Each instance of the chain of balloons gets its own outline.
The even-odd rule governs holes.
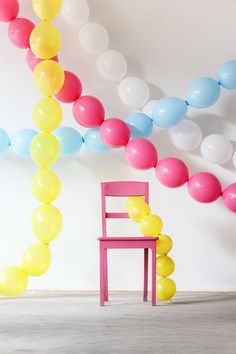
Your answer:
[[[172,298],[176,291],[176,285],[174,281],[170,278],[167,277],[173,273],[175,268],[175,264],[172,258],[167,255],[172,248],[173,244],[172,239],[168,236],[161,233],[163,227],[163,223],[160,217],[151,213],[151,210],[148,204],[145,202],[143,197],[140,196],[136,197],[127,197],[125,205],[127,210],[130,218],[135,222],[140,224],[140,230],[143,235],[147,237],[158,237],[156,244],[156,253],[160,256],[157,256],[156,261],[156,274],[161,277],[156,283],[156,298],[159,300],[164,301]]]
[[[157,179],[164,185],[171,188],[179,187],[186,183],[188,184],[188,190],[193,199],[199,202],[206,203],[211,203],[221,197],[225,206],[233,212],[236,212],[236,183],[231,184],[223,190],[217,177],[211,173],[205,172],[197,173],[190,177],[188,171],[187,167],[182,160],[174,158],[166,158],[159,161],[155,146],[148,140],[144,138],[136,138],[132,139],[132,134],[127,123],[120,119],[116,118],[111,118],[105,119],[105,111],[103,105],[97,98],[90,96],[81,96],[73,101],[80,90],[81,94],[81,85],[78,85],[78,78],[72,73],[65,71],[65,77],[64,84],[61,90],[57,93],[56,98],[65,102],[73,102],[73,113],[77,122],[83,126],[89,128],[95,128],[99,129],[99,134],[103,142],[108,146],[112,148],[125,147],[125,158],[129,165],[137,169],[145,170],[155,167]],[[211,96],[211,103],[218,98],[220,91],[219,81],[207,78],[203,85],[206,89],[206,81],[212,89],[211,94],[205,92],[206,98],[202,89],[200,97],[188,96],[188,102],[175,97],[166,98],[158,102],[155,106],[154,115],[154,121],[160,121],[166,126],[183,119],[186,114],[189,104],[204,107],[204,102],[209,101]],[[41,60],[35,55],[31,42],[29,46],[29,37],[34,26],[31,21],[26,19],[16,18],[19,9],[18,0],[1,0],[3,10],[0,20],[7,22],[11,20],[8,31],[10,40],[18,47],[23,48],[31,48],[27,55],[32,59],[30,64],[37,65]],[[58,48],[57,32],[48,26],[43,26],[38,34],[37,42],[45,42],[44,53],[47,58],[55,58]],[[220,83],[225,87],[232,88],[236,80],[232,70],[229,76],[229,64],[222,66]],[[4,4],[8,4],[7,8],[10,12],[10,16],[4,18]],[[47,112],[54,116],[54,106],[47,106]],[[145,132],[147,125],[137,118],[134,125],[138,124],[145,127]],[[196,81],[201,87],[201,79]],[[149,119],[151,126],[153,124],[150,118]],[[52,1],[50,6],[53,6],[54,1]]]
[[[121,101],[126,105],[133,108],[139,109],[143,107],[143,113],[135,113],[126,119],[127,124],[131,121],[131,127],[134,120],[151,118],[159,127],[169,128],[169,136],[172,143],[178,148],[185,151],[194,151],[201,143],[201,152],[203,157],[210,162],[218,164],[223,164],[230,160],[233,156],[233,163],[236,168],[236,151],[233,155],[233,147],[231,142],[221,134],[211,134],[207,136],[202,140],[202,132],[199,126],[194,122],[188,119],[184,119],[187,113],[187,105],[191,105],[192,107],[205,108],[213,104],[218,98],[220,94],[220,85],[228,89],[236,89],[236,60],[225,63],[220,69],[217,81],[207,77],[195,80],[188,91],[187,98],[187,102],[171,98],[160,100],[153,100],[148,102],[150,92],[147,83],[139,77],[133,77],[127,76],[127,62],[124,56],[118,51],[107,49],[109,45],[109,34],[105,27],[98,23],[92,22],[88,22],[90,10],[86,0],[65,0],[63,4],[63,12],[68,19],[80,26],[79,37],[82,47],[90,54],[98,57],[96,63],[98,72],[104,79],[115,83],[119,82],[118,91]]]
[[[112,150],[102,141],[99,131],[99,128],[91,128],[87,130],[84,136],[81,135],[79,131],[71,127],[63,126],[53,131],[53,135],[57,137],[60,143],[60,156],[71,156],[79,152],[83,144],[91,151],[97,153],[103,152]],[[10,138],[9,135],[4,129],[0,128],[0,154],[5,153],[10,146],[12,152],[21,157],[30,157],[30,145],[33,138],[37,133],[37,131],[32,129],[21,129],[13,134]],[[145,121],[143,125],[142,122],[143,116],[137,113],[132,117],[134,126],[128,124],[131,131],[131,139],[139,137],[147,137],[152,130],[152,125]],[[218,147],[221,147],[221,137],[214,133],[214,139],[220,140]],[[185,120],[182,123],[182,128],[193,122]],[[176,127],[170,128],[178,131],[181,136],[179,129],[179,124]],[[233,162],[236,167],[236,154],[233,155]],[[225,157],[225,148],[221,152],[221,157]],[[218,150],[218,157],[220,150]],[[127,117],[131,119],[131,116]]]
[[[49,21],[57,15],[61,7],[61,0],[54,1],[48,6],[47,1],[41,1],[33,0],[33,7],[35,12],[42,22],[33,28],[30,39],[31,43],[31,47],[38,57],[43,59],[36,67],[33,74],[33,79],[38,89],[45,97],[36,104],[34,111],[34,121],[37,127],[41,132],[34,136],[30,147],[31,157],[40,170],[32,178],[32,192],[36,199],[42,204],[34,210],[31,220],[32,230],[36,237],[38,242],[24,250],[21,260],[21,266],[10,266],[0,271],[0,293],[9,296],[14,296],[24,292],[28,283],[28,276],[38,276],[44,274],[49,268],[51,261],[51,252],[48,244],[55,239],[61,230],[63,221],[59,210],[51,204],[58,196],[61,188],[60,181],[56,174],[48,168],[59,158],[60,145],[59,141],[49,132],[60,126],[62,115],[60,105],[51,97],[60,90],[64,82],[64,72],[61,66],[56,61],[46,60],[43,53],[43,49],[50,37],[42,42],[37,42],[38,34],[42,32],[46,26],[49,34],[53,33],[53,40],[57,40],[56,44],[58,52],[60,45],[60,35],[57,30]],[[5,0],[1,2],[0,10],[1,18],[4,14],[9,20],[13,12],[18,13],[18,3],[15,1],[15,7]],[[17,19],[10,22],[9,31],[14,27],[14,23]],[[53,107],[54,115],[48,114],[48,109]]]
[[[71,127],[62,126],[53,131],[53,135],[59,140],[60,144],[60,156],[71,156],[79,152],[84,142],[84,144],[89,150],[97,153],[102,152],[110,151],[111,150],[102,140],[98,128],[92,128],[87,130],[84,136],[81,135],[79,131]],[[29,158],[30,156],[30,146],[33,139],[38,132],[38,131],[31,129],[21,129],[17,131],[10,137],[8,133],[4,129],[0,128],[0,154],[4,153],[10,148],[11,152],[15,153],[18,157]]]

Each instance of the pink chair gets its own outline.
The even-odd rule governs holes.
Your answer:
[[[149,203],[149,184],[146,182],[140,182],[126,181],[124,182],[109,182],[101,183],[102,211],[102,237],[98,238],[100,242],[100,305],[104,307],[104,302],[108,300],[108,275],[107,252],[108,249],[118,249],[131,248],[135,249],[140,248],[144,249],[144,283],[143,300],[147,302],[148,286],[148,252],[150,248],[152,251],[152,305],[156,306],[156,241],[159,237],[152,237],[154,238],[140,236],[136,237],[107,237],[106,220],[111,218],[116,219],[129,218],[128,213],[121,212],[115,213],[106,211],[106,196],[113,197],[144,196],[146,202]]]

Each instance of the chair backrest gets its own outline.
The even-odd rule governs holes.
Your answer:
[[[102,214],[102,237],[107,237],[106,219],[112,218],[119,219],[125,218],[129,218],[128,213],[118,212],[106,212],[106,197],[117,197],[140,196],[144,196],[145,202],[149,204],[149,182],[123,181],[118,182],[105,182],[101,183],[101,192]]]

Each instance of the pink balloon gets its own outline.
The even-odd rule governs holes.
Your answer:
[[[17,17],[19,12],[19,4],[17,0],[0,0],[0,21],[3,22],[9,22]]]
[[[104,121],[101,126],[100,130],[100,134],[102,139],[108,146],[116,148],[124,146],[128,143],[130,136],[130,131],[126,123],[123,121],[119,119],[115,118],[109,118]]]
[[[186,183],[188,180],[188,171],[187,167],[183,161],[179,159],[175,158],[167,158],[160,160],[157,164],[155,171],[157,179],[164,185],[168,187],[173,188],[179,187]]]
[[[38,64],[43,60],[41,59],[36,57],[31,50],[30,48],[27,53],[27,58],[26,56],[27,63],[30,69],[33,71],[37,65]],[[57,62],[59,61],[57,56],[54,57],[50,59],[53,60]]]
[[[194,175],[189,179],[188,188],[189,192],[193,199],[203,203],[210,203],[218,199],[221,195],[222,194],[222,190],[221,185],[219,181],[213,174],[205,172],[201,172]]]
[[[228,209],[235,213],[236,213],[236,183],[234,183],[230,185],[223,191],[222,197],[223,199],[223,202]]]
[[[24,48],[29,48],[30,45],[29,42],[30,35],[34,27],[34,23],[27,19],[23,18],[16,18],[11,21],[8,28],[8,35],[10,40],[16,47],[26,49]]]
[[[74,103],[73,108],[73,114],[76,121],[80,124],[85,127],[91,128],[99,126],[104,120],[105,114],[105,110],[103,104],[96,98],[92,96],[81,96],[81,97],[77,99]]]
[[[67,103],[71,103],[75,101],[81,96],[82,90],[82,85],[80,80],[76,75],[69,71],[64,71],[65,75],[65,77],[64,84],[62,88],[56,96],[57,99],[62,102]]]
[[[145,139],[141,138],[131,140],[126,146],[125,151],[125,156],[128,163],[128,164],[137,169],[144,170],[149,169],[156,166],[158,157],[156,148],[155,147],[151,142]]]

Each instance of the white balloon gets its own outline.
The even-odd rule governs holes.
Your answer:
[[[88,22],[80,29],[79,36],[80,41],[84,49],[90,53],[90,54],[97,55],[103,52],[108,47],[109,43],[109,36],[107,30],[100,24],[96,23]]]
[[[150,93],[149,87],[148,86],[145,81],[137,77],[126,77],[120,82],[118,90],[119,91],[119,95],[124,104],[125,104],[130,107],[140,108],[141,107],[146,103],[149,97]]]
[[[236,169],[236,152],[234,152],[233,157],[233,164]]]
[[[204,138],[201,145],[201,152],[203,157],[207,160],[214,163],[219,164],[223,164],[227,162],[232,156],[233,152],[233,148],[231,142],[224,137],[223,135],[219,134],[211,134]]]
[[[142,112],[148,116],[148,117],[152,118],[152,112],[154,105],[159,101],[157,100],[152,100],[148,102],[147,102],[143,108]]]
[[[173,145],[182,150],[187,151],[192,151],[196,149],[200,144],[202,139],[202,132],[199,126],[194,122],[190,120],[186,119],[184,119],[177,125],[169,129],[169,135],[170,139],[173,144]]]
[[[127,72],[127,63],[123,55],[120,53],[114,50],[107,50],[100,54],[97,60],[97,68],[100,75],[107,80],[115,82],[118,82],[123,79]]]
[[[63,0],[62,5],[62,13],[69,19],[74,22],[78,25],[81,26],[87,22],[89,17],[89,6],[86,0]]]

